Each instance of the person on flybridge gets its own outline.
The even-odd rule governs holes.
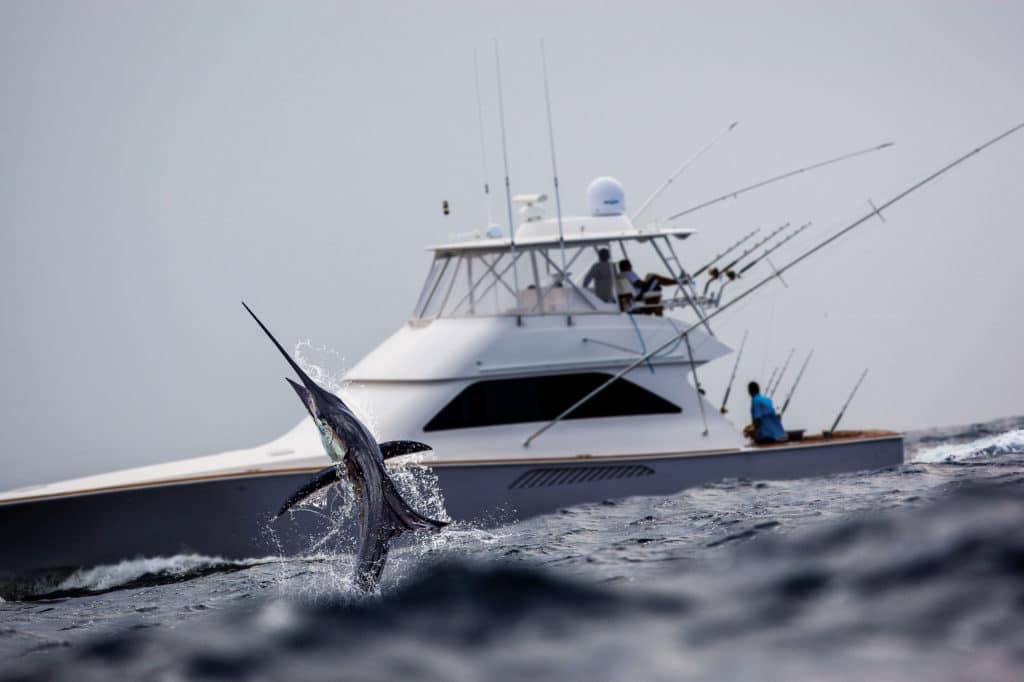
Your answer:
[[[748,384],[748,392],[751,397],[751,424],[744,429],[744,434],[758,444],[769,444],[788,440],[787,434],[770,398],[761,394],[759,384],[753,381]]]
[[[616,301],[613,292],[613,286],[616,274],[614,270],[614,266],[610,261],[610,252],[608,248],[599,248],[598,253],[598,261],[593,264],[587,272],[583,281],[583,288],[588,287],[593,281],[595,294],[602,300],[610,303]]]
[[[650,273],[644,278],[640,278],[633,270],[631,263],[627,258],[618,262],[618,269],[621,277],[627,280],[633,291],[629,292],[632,300],[640,300],[644,307],[636,312],[647,312],[659,315],[663,313],[663,308],[659,305],[661,301],[661,287],[676,284],[676,280],[656,273]],[[620,291],[620,296],[624,295]]]

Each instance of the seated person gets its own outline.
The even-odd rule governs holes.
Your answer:
[[[748,387],[748,392],[751,397],[751,417],[752,423],[744,429],[744,434],[758,444],[769,444],[788,440],[787,434],[770,398],[761,394],[758,382],[749,382]]]
[[[613,286],[615,276],[614,267],[610,260],[610,252],[608,248],[599,248],[598,253],[599,260],[592,265],[585,275],[582,286],[586,289],[593,281],[595,294],[603,301],[611,303],[615,301]]]
[[[633,286],[633,298],[642,300],[647,309],[643,311],[661,315],[664,309],[659,305],[661,300],[661,287],[678,283],[675,279],[663,276],[656,273],[649,273],[645,278],[641,278],[633,271],[631,263],[628,259],[623,259],[618,263],[619,271]]]

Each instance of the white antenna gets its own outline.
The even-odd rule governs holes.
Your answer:
[[[504,177],[508,218],[509,223],[511,268],[512,268],[516,300],[516,313],[517,326],[522,326],[522,320],[519,281],[518,280],[517,256],[515,242],[515,226],[513,222],[513,216],[510,183],[505,122],[499,48],[497,38],[494,42],[499,106],[499,116],[501,131],[502,147],[504,166]]]
[[[478,115],[478,125],[479,129],[482,172],[483,187],[485,198],[487,221],[486,230],[490,229],[493,221],[489,182],[488,181],[488,167],[486,151],[484,125],[479,72],[478,62],[476,50],[473,50],[473,59]]]
[[[564,239],[562,214],[560,202],[560,195],[555,146],[549,88],[545,46],[543,37],[540,41],[547,116],[548,123],[555,199],[561,259],[561,279],[564,280],[568,276],[567,269]],[[572,325],[572,317],[568,314],[569,304],[569,296],[565,295],[565,299],[568,323]],[[562,281],[563,291],[567,291]]]
[[[688,159],[654,192],[646,199],[631,219],[635,223],[639,218],[658,196],[662,193],[691,165],[738,125],[739,121],[734,121],[730,125],[707,144]]]

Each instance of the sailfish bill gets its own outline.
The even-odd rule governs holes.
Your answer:
[[[447,522],[429,518],[414,510],[398,491],[384,464],[385,458],[429,450],[428,445],[414,441],[393,441],[379,444],[369,430],[339,397],[321,387],[304,372],[248,306],[243,302],[245,308],[298,375],[301,384],[288,380],[309,413],[320,433],[325,452],[335,465],[320,472],[287,499],[277,516],[318,491],[345,478],[351,483],[357,501],[360,534],[355,573],[355,585],[359,590],[368,591],[376,588],[386,563],[391,540],[407,531],[439,531]]]

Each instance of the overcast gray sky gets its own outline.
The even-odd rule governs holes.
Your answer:
[[[937,2],[494,3],[68,2],[0,1],[0,364],[0,488],[254,445],[278,435],[302,417],[301,407],[281,380],[284,370],[237,302],[247,299],[288,345],[304,338],[336,350],[334,370],[351,365],[406,320],[428,264],[422,246],[483,224],[472,54],[480,51],[492,184],[501,184],[491,40],[502,42],[513,191],[551,191],[538,38],[546,38],[564,206],[570,214],[584,211],[584,186],[598,174],[619,177],[634,207],[681,162],[734,119],[741,126],[678,181],[652,211],[660,217],[762,177],[891,139],[896,147],[695,213],[684,223],[702,231],[683,246],[693,266],[755,226],[815,220],[815,228],[784,251],[792,255],[953,158],[1024,119],[1024,5],[1018,2]],[[739,376],[764,378],[792,346],[817,349],[814,363],[786,419],[792,426],[825,427],[864,367],[873,371],[849,413],[847,425],[905,428],[950,424],[1024,413],[1019,348],[1024,321],[1018,276],[1024,246],[1024,133],[974,159],[839,243],[729,315],[717,331],[734,345],[748,326],[754,335]],[[718,401],[732,360],[726,358],[702,377]],[[450,200],[452,216],[441,216],[440,199]]]

